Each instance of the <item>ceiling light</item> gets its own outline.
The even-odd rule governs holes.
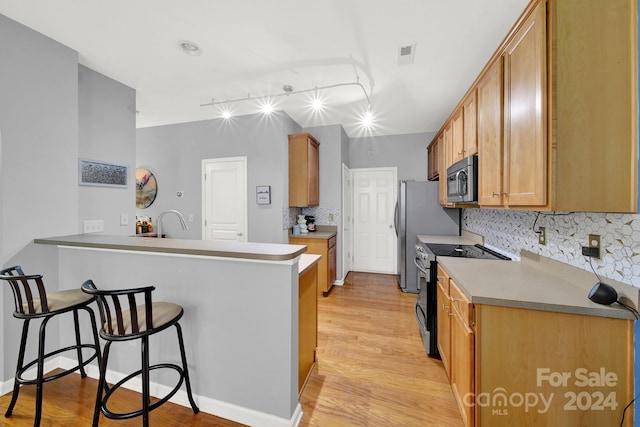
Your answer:
[[[265,99],[269,99],[281,96],[287,96],[315,91],[315,97],[312,101],[312,106],[315,111],[321,110],[324,105],[324,99],[320,96],[319,91],[327,89],[350,86],[358,86],[364,94],[368,107],[368,111],[362,119],[363,126],[368,127],[373,126],[374,117],[370,111],[371,100],[364,86],[359,81],[358,76],[355,82],[340,83],[307,89],[296,90],[290,85],[285,85],[281,88],[283,92],[266,96],[253,96],[248,93],[246,97],[231,99],[227,99],[223,101],[216,101],[213,97],[210,103],[200,104],[201,107],[218,105],[222,104],[227,105],[239,102],[255,100],[259,100],[259,108],[262,113],[269,114],[275,111],[275,107],[271,101],[265,101]]]
[[[202,54],[202,51],[198,45],[192,42],[184,40],[178,42],[178,48],[184,53],[193,56],[197,56]]]
[[[312,107],[315,111],[319,111],[323,109],[323,103],[322,99],[316,97],[316,98],[313,99],[311,105]]]
[[[271,103],[271,102],[268,101],[262,104],[260,109],[262,113],[267,114],[267,115],[272,113],[274,111],[274,107]]]
[[[372,112],[368,109],[363,116],[361,122],[363,127],[367,128],[371,128],[373,126],[374,122],[374,117]]]
[[[226,120],[230,119],[232,117],[232,113],[228,108],[224,108],[222,111],[222,112],[221,116]]]

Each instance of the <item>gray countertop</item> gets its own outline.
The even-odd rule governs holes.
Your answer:
[[[69,246],[86,248],[135,251],[169,253],[187,255],[209,256],[274,261],[282,261],[294,259],[306,251],[306,246],[302,245],[276,244],[244,242],[228,242],[182,239],[164,239],[94,234],[74,235],[34,239],[34,243],[62,246]]]
[[[595,303],[588,299],[589,290],[594,286],[598,279],[590,272],[522,250],[520,261],[489,260],[438,256],[437,261],[447,272],[460,289],[472,303],[490,305],[616,318],[635,319],[631,313],[617,304],[606,306]],[[483,243],[483,237],[465,232],[463,236],[451,236],[417,235],[418,240],[424,243],[468,244]],[[616,281],[605,279],[604,281],[614,286],[625,303],[637,308],[640,296],[639,289]]]
[[[552,272],[541,269],[526,262],[445,257],[438,257],[438,262],[447,272],[456,284],[472,303],[548,311],[628,319],[634,319],[631,313],[616,304],[609,306],[600,305],[590,301],[587,296],[590,288],[598,281],[595,277],[583,287],[577,286],[569,277],[563,278]]]
[[[316,230],[318,231],[297,234],[293,234],[291,229],[289,229],[289,238],[302,238],[323,239],[327,240],[337,235],[337,226],[333,226],[317,225]]]

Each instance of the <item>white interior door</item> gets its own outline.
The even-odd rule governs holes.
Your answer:
[[[377,168],[373,169],[352,169],[353,185],[353,213],[354,217],[353,228],[353,251],[354,255],[353,264],[353,270],[360,271],[392,274],[396,274],[396,261],[397,243],[393,225],[397,186],[397,172],[395,168]]]
[[[343,263],[343,278],[346,277],[347,273],[353,269],[353,189],[351,172],[349,168],[343,164],[342,167],[343,199],[342,233]]]
[[[247,231],[247,157],[235,157],[233,158],[208,159],[202,160],[203,180],[203,239],[206,240],[243,241],[248,240]]]

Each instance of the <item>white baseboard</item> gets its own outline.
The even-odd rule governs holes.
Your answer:
[[[194,399],[201,411],[210,414],[247,425],[253,426],[276,427],[297,427],[302,419],[302,409],[300,404],[298,403],[291,418],[287,419],[270,414],[243,407],[218,400],[194,394]],[[46,368],[45,372],[57,368],[70,369],[78,363],[75,359],[64,357],[57,357],[46,363],[45,367],[51,364],[56,366]],[[153,382],[150,385],[150,394],[155,397],[162,398],[174,388]],[[186,391],[181,389],[171,398],[169,402],[191,408]],[[106,378],[108,383],[114,384],[126,377],[128,375],[107,369]],[[142,393],[141,378],[133,378],[122,386],[138,393]],[[99,379],[99,369],[96,365],[91,364],[85,367],[88,376],[95,379]],[[8,391],[12,389],[14,383],[10,380]]]
[[[335,280],[333,284],[333,285],[338,286],[343,286],[344,284],[344,280]]]

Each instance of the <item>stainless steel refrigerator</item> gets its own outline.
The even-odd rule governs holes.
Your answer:
[[[417,293],[419,289],[418,281],[417,268],[414,264],[416,237],[418,235],[460,235],[460,222],[461,210],[457,208],[442,208],[439,203],[439,186],[437,181],[415,181],[400,181],[395,214],[395,227],[398,240],[398,260],[399,284],[402,291],[410,293]]]

